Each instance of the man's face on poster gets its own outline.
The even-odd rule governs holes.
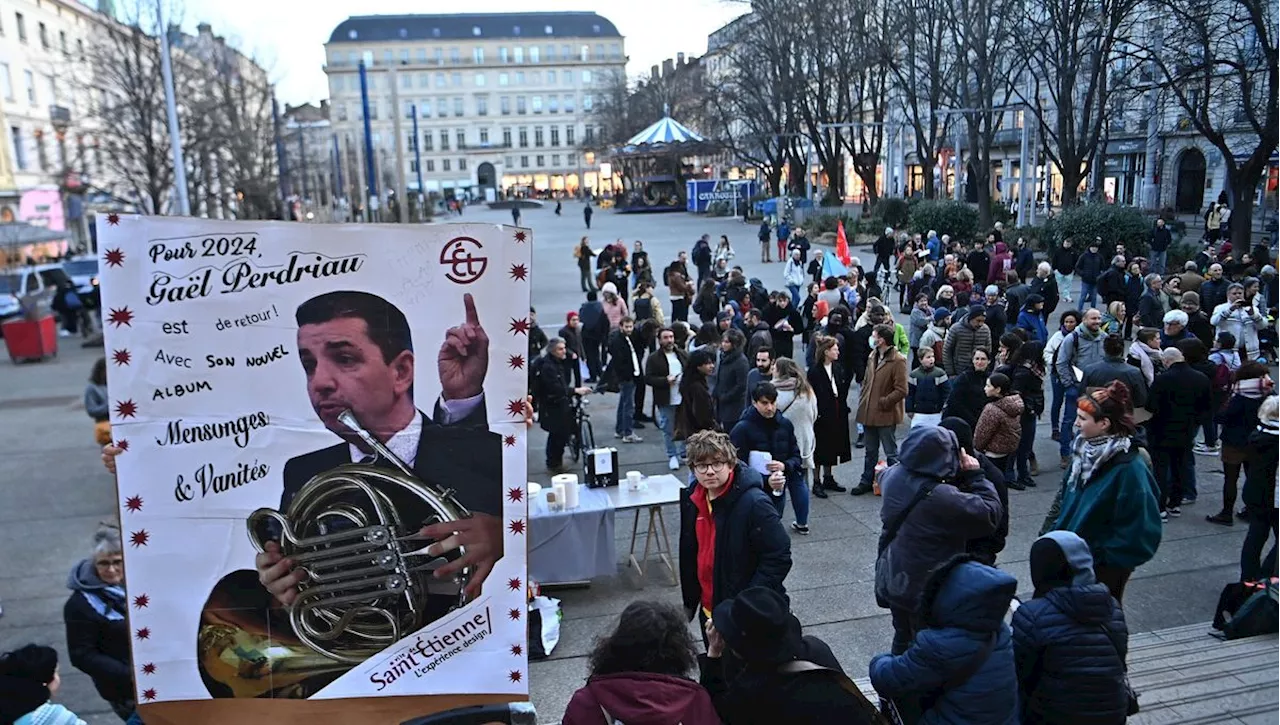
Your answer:
[[[397,406],[403,406],[413,382],[414,359],[412,351],[403,350],[390,361],[385,360],[382,350],[370,337],[367,323],[361,318],[345,317],[300,327],[298,333],[299,354],[307,379],[308,396],[315,412],[329,430],[345,438],[354,437],[351,431],[337,419],[343,411],[350,409],[365,428],[374,433],[394,432],[397,428],[392,422]]]

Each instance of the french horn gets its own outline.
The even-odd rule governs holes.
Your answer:
[[[431,576],[437,568],[466,554],[463,546],[441,557],[427,554],[428,539],[418,534],[422,526],[470,518],[471,512],[458,501],[453,490],[420,480],[401,459],[363,427],[349,409],[337,418],[392,468],[362,463],[345,464],[314,476],[297,492],[284,512],[262,507],[249,515],[246,522],[251,543],[260,552],[265,550],[264,530],[278,529],[281,553],[305,573],[296,598],[287,610],[296,639],[315,653],[345,665],[357,664],[429,623],[428,598],[447,597],[449,610],[466,604],[465,587],[472,572],[467,568],[448,580]],[[395,506],[393,492],[408,493],[422,503],[429,514],[425,520],[405,520],[405,513]]]

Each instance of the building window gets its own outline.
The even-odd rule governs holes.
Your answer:
[[[559,100],[558,96],[553,95],[548,97],[548,107],[547,109],[549,113],[557,113],[559,109]]]
[[[539,48],[535,46],[528,48],[529,59],[530,63],[539,63]]]
[[[545,47],[545,54],[547,62],[551,62],[556,60],[556,50],[555,45],[550,44]]]
[[[500,99],[500,113],[503,115],[509,115],[511,111],[510,100],[510,96],[501,96]]]
[[[594,137],[594,130],[593,126],[589,125],[584,125],[584,144],[592,144]]]
[[[479,141],[481,145],[488,145],[489,141],[489,132],[487,128],[480,128],[479,131]]]
[[[442,159],[442,170],[446,172],[451,171],[451,159]]]
[[[460,97],[455,97],[453,100],[453,113],[455,117],[460,117],[464,115],[464,99]]]
[[[460,158],[458,161],[458,171],[467,171],[467,160],[464,158]]]
[[[576,154],[567,154],[565,160],[565,166],[572,167],[576,165]]]
[[[474,63],[479,64],[484,64],[484,51],[483,47],[475,47],[473,50],[473,59]]]
[[[612,58],[617,59],[621,58],[621,53],[620,44],[616,43],[612,43],[610,47],[610,53]]]
[[[487,107],[487,96],[475,96],[476,113],[480,116],[487,116],[488,112]]]
[[[526,96],[516,96],[516,112],[518,115],[522,115],[526,113]]]
[[[560,154],[551,154],[551,166],[556,167],[560,166]]]
[[[422,137],[423,145],[422,150],[430,152],[434,150],[434,140],[432,132],[428,130],[424,132]]]
[[[67,41],[67,36],[65,31],[59,31],[59,43],[61,51],[65,55],[69,55],[69,47]]]
[[[429,159],[425,161],[426,165],[426,170],[429,172],[434,172],[435,168],[434,161],[435,160]]]
[[[27,43],[27,36],[25,24],[25,19],[23,13],[15,13],[15,20],[18,32],[18,36],[21,43]]]
[[[433,48],[433,59],[435,65],[443,65],[443,52],[441,48]]]
[[[340,102],[335,104],[336,113],[338,121],[347,121],[348,119],[346,104]]]
[[[592,74],[590,70],[583,70],[582,73],[582,82],[584,85],[588,85],[592,83]]]
[[[429,118],[431,114],[431,103],[429,99],[422,99],[419,104],[419,109],[422,117]]]
[[[509,168],[514,168],[515,164],[514,157],[510,156],[506,156],[504,160],[505,160],[505,166]]]
[[[544,166],[545,158],[543,155],[536,155],[536,166],[540,168]]]
[[[504,72],[498,75],[499,86],[509,86],[509,75]]]
[[[416,159],[409,159],[409,169],[410,173],[418,173],[418,164]]]
[[[391,65],[394,60],[394,56],[393,51],[389,50],[384,50],[383,57],[384,65]]]
[[[376,100],[370,100],[369,105],[369,116],[370,120],[378,120],[378,106]]]
[[[594,48],[595,54],[595,58],[598,60],[602,60],[604,57],[604,48],[603,44],[596,44]]]
[[[525,84],[525,75],[523,71],[517,71],[515,75],[514,81],[515,85],[521,86]]]
[[[476,87],[484,87],[486,84],[486,76],[483,72],[475,74],[474,82]]]
[[[510,127],[503,127],[502,132],[503,146],[508,148],[512,146],[512,132]]]
[[[455,134],[456,148],[462,150],[466,148],[466,136],[464,128],[463,130],[457,130]]]
[[[451,83],[453,87],[462,87],[462,74],[459,72],[455,72],[450,75]]]
[[[435,84],[437,88],[441,88],[446,87],[447,83],[445,74],[441,72],[435,73]]]
[[[41,45],[43,49],[48,50],[50,46],[46,24],[40,21],[38,24],[38,34]]]
[[[35,82],[33,72],[29,70],[24,70],[24,77],[27,99],[28,97],[29,104],[34,105],[37,103]]]
[[[561,46],[561,56],[564,61],[570,61],[573,59],[572,50],[570,45],[565,44]]]
[[[0,63],[0,90],[3,94],[3,98],[9,100],[13,100],[12,82],[8,63]]]
[[[481,28],[478,26],[473,26],[472,30],[473,34],[473,36],[480,36],[482,33]]]
[[[520,168],[528,168],[529,164],[529,156],[520,156]]]
[[[575,127],[571,125],[565,127],[565,138],[567,146],[575,146]]]
[[[588,94],[584,94],[583,99],[582,107],[584,112],[590,112],[593,107],[593,99],[592,95]]]
[[[23,142],[22,129],[17,126],[11,126],[10,131],[13,144],[13,154],[16,168],[20,170],[27,170],[27,159]]]
[[[557,83],[556,71],[552,70],[547,71],[547,84],[553,86]]]
[[[426,64],[427,60],[427,54],[425,48],[417,48],[415,56],[417,63],[422,64]]]
[[[590,50],[589,46],[584,44],[580,46],[579,60],[584,62],[589,60],[589,56]]]
[[[530,73],[530,84],[536,86],[542,83],[541,75],[541,71],[534,71]]]
[[[446,151],[450,149],[450,142],[448,130],[441,129],[439,133],[440,135],[440,148],[442,151]]]
[[[534,143],[535,147],[540,148],[544,146],[544,134],[542,125],[534,128]]]
[[[550,145],[553,147],[558,147],[560,139],[559,126],[550,126]]]
[[[439,99],[436,105],[437,107],[437,118],[444,118],[448,116],[448,111],[447,106],[446,99]]]
[[[404,118],[409,119],[413,118],[414,114],[414,105],[412,101],[405,101],[403,104],[404,114]]]
[[[567,113],[573,113],[575,108],[574,97],[572,94],[566,94],[564,97],[564,111]]]
[[[37,167],[42,170],[48,169],[48,160],[43,133],[37,132],[34,135],[37,154]]]
[[[403,74],[399,76],[399,85],[401,89],[408,89],[412,88],[412,76],[409,74]]]
[[[533,96],[531,99],[532,111],[536,114],[540,114],[542,111],[542,96]]]
[[[520,64],[524,62],[524,49],[518,46],[513,48],[513,59],[516,64]]]
[[[428,88],[430,85],[430,73],[422,73],[418,75],[418,86],[421,88]]]
[[[509,62],[508,49],[505,47],[499,47],[499,59],[501,63],[505,64]]]
[[[519,148],[528,148],[528,135],[526,127],[520,127],[518,130]]]
[[[461,63],[460,54],[460,49],[457,47],[451,47],[449,50],[450,59],[450,63],[455,65]]]
[[[409,63],[410,58],[410,54],[408,49],[401,49],[399,53],[399,58],[402,65]]]

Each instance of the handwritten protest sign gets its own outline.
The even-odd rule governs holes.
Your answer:
[[[110,215],[98,227],[112,431],[118,448],[120,514],[125,538],[133,654],[139,704],[155,703],[235,698],[273,701],[459,694],[527,695],[524,399],[526,382],[531,237],[527,230],[489,225],[378,226],[238,222]]]

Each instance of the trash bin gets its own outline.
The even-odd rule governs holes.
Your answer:
[[[33,320],[17,319],[4,322],[2,326],[3,337],[12,362],[32,360],[40,361],[57,354],[57,339],[55,318],[50,314]]]

